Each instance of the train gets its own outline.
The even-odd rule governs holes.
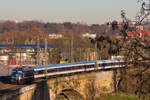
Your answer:
[[[17,68],[13,69],[13,71],[11,75],[11,81],[12,83],[23,84],[28,82],[32,82],[37,79],[48,77],[51,77],[59,75],[73,74],[78,73],[84,72],[88,72],[96,70],[105,70],[117,68],[122,67],[122,65],[124,61],[122,60],[115,60],[111,59],[109,60],[102,60],[92,61],[80,62],[68,63],[56,64],[46,65],[48,66],[42,65],[38,66],[34,66],[27,68]]]

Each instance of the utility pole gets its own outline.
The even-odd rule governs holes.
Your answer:
[[[97,62],[98,58],[98,54],[97,45],[97,39],[95,42],[95,51],[96,57],[95,66],[95,70],[98,70],[99,65],[98,64],[98,60]]]
[[[80,61],[82,61],[82,48],[79,48],[80,52]]]
[[[21,48],[20,50],[20,67],[22,67],[22,60],[21,55],[22,57],[21,52]]]
[[[97,48],[97,39],[95,42],[95,54],[96,62],[98,57]]]
[[[74,42],[73,44],[73,37],[72,35],[71,42],[71,62],[75,61],[74,60],[74,56],[73,47]]]
[[[86,57],[87,59],[85,60],[90,61],[90,54],[89,56],[90,52],[90,48],[87,48],[86,51]]]
[[[45,37],[45,77],[47,80],[47,39]]]
[[[39,60],[40,56],[40,44],[39,35],[37,38],[37,56],[36,61],[37,59],[37,65],[40,65],[40,58]]]

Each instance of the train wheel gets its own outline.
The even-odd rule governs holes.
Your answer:
[[[17,83],[19,85],[23,85],[24,84],[24,80],[18,80]]]
[[[11,84],[15,84],[16,86],[17,82],[13,80],[12,80],[11,79]]]
[[[34,78],[33,80],[32,78],[28,80],[29,84],[32,84],[34,82]]]

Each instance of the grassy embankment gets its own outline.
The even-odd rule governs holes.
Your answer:
[[[97,100],[150,100],[150,98],[145,99],[141,99],[137,97],[132,96],[128,96],[122,95],[123,96],[119,95],[112,95],[110,96],[102,96],[98,98],[94,99]]]

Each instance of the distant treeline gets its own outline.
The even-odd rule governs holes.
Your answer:
[[[113,20],[112,25],[108,23],[104,24],[94,24],[90,25],[79,23],[63,22],[65,23],[49,23],[51,22],[46,23],[38,21],[25,21],[21,22],[9,21],[1,21],[0,24],[0,32],[1,34],[7,32],[14,30],[21,31],[31,30],[32,28],[36,28],[40,29],[43,33],[50,34],[54,33],[57,34],[73,33],[78,34],[88,33],[99,34],[111,34],[117,24],[116,23],[118,22],[114,21]]]
[[[66,22],[62,23],[45,23],[37,21],[25,21],[17,23],[13,21],[3,21],[5,22],[0,22],[0,32],[1,34],[7,32],[14,30],[20,31],[31,30],[33,28],[37,28],[41,30],[43,32],[47,34],[51,34],[53,33],[60,34],[58,33],[62,34],[61,33],[63,34],[65,32],[69,32],[67,31],[79,34],[86,33],[86,32],[99,34],[103,34],[105,31],[106,26],[103,24],[104,25],[94,24],[90,25],[90,26],[85,24],[77,23]]]
[[[78,23],[65,22],[63,23],[46,23],[38,21],[29,21],[17,22],[17,23],[14,21],[1,21],[0,24],[0,43],[4,44],[13,43],[24,43],[29,41],[31,43],[35,43],[35,37],[37,40],[37,36],[41,37],[45,36],[46,38],[48,34],[62,34],[68,36],[73,35],[71,34],[77,35],[86,33],[97,34],[113,34],[118,32],[114,32],[114,30],[110,24],[101,24],[103,25],[95,24],[90,25]]]

